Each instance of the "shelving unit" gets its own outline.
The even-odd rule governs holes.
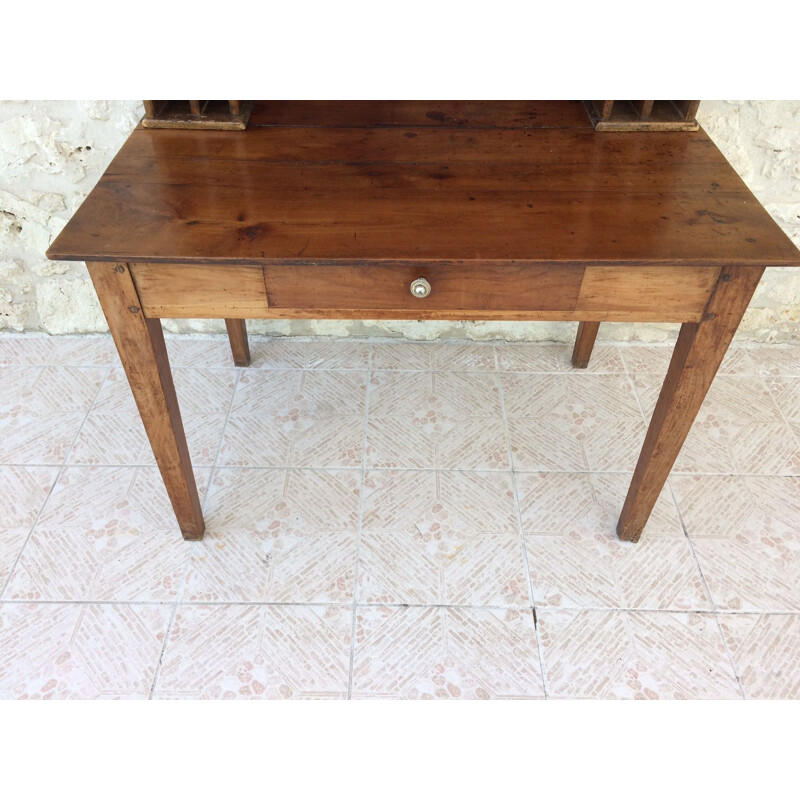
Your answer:
[[[229,100],[144,100],[145,114],[142,124],[149,128],[199,129],[222,130],[245,130],[253,107],[253,101]]]
[[[696,120],[696,116],[700,101],[696,100],[605,100],[601,101],[583,101],[595,130],[602,131],[696,131],[699,126]]]

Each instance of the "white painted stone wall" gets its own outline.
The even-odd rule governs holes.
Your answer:
[[[44,251],[85,197],[143,113],[140,101],[0,101],[0,330],[41,331],[52,334],[105,331],[106,325],[84,265],[46,260]],[[699,120],[754,193],[791,238],[800,245],[800,101],[702,101]],[[282,335],[358,335],[403,336],[416,339],[453,338],[535,340],[571,340],[576,325],[569,323],[486,323],[282,320],[250,322],[249,330]],[[768,269],[737,335],[742,340],[800,342],[800,269]],[[658,341],[675,336],[677,325],[603,324],[600,336],[610,339]],[[223,331],[221,321],[183,320],[165,322],[170,331]]]

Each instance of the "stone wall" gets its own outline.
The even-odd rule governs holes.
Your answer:
[[[53,334],[103,331],[107,328],[83,264],[47,261],[43,253],[96,182],[143,112],[140,101],[0,101],[0,330],[41,331]],[[793,240],[800,245],[800,101],[703,101],[700,110],[701,123],[758,198]],[[569,339],[574,335],[574,323],[493,323],[329,321],[280,321],[250,322],[249,330],[284,335],[358,335],[403,336],[422,339],[444,338]],[[769,269],[739,330],[740,340],[800,342],[800,269]],[[677,325],[603,324],[601,337],[658,341],[675,336]],[[222,331],[221,321],[165,321],[171,331]]]

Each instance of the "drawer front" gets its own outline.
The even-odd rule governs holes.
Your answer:
[[[258,266],[228,266],[140,263],[129,264],[144,313],[147,317],[206,318],[261,318],[267,315],[268,307],[262,268]]]
[[[700,322],[720,271],[718,267],[661,266],[489,265],[434,264],[425,266],[385,265],[213,265],[129,264],[143,309],[147,317],[398,319],[630,321]]]
[[[349,310],[362,312],[403,311],[409,317],[426,316],[434,312],[485,312],[488,317],[501,312],[562,311],[575,308],[585,270],[579,266],[480,266],[467,265],[395,266],[305,266],[265,266],[264,271],[269,307],[274,314],[281,309]]]

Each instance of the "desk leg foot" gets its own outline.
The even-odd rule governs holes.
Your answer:
[[[572,356],[572,365],[576,368],[584,369],[588,366],[599,328],[600,322],[580,322],[579,324]]]
[[[682,325],[667,374],[659,397],[618,523],[617,532],[620,539],[634,542],[638,541],[675,461],[763,272],[761,267],[722,268],[701,322]]]
[[[200,540],[204,532],[204,522],[169,363],[160,320],[145,317],[127,264],[89,263],[88,268],[117,348],[183,536],[186,540]]]
[[[250,365],[251,358],[246,328],[246,324],[244,319],[225,319],[226,326],[232,352],[234,362],[237,367],[245,367]]]

